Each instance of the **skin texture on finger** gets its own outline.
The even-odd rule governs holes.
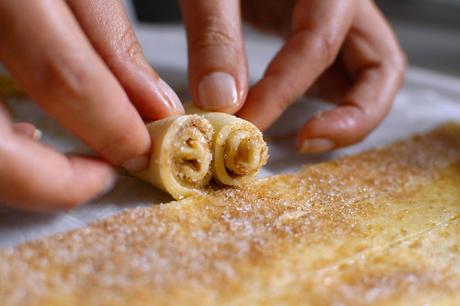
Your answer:
[[[246,103],[238,115],[252,122],[261,129],[266,129],[279,117],[286,107],[300,97],[335,60],[353,20],[355,8],[355,1],[331,0],[303,0],[297,2],[292,15],[292,31],[284,45],[269,65],[262,79],[250,89]]]
[[[114,172],[108,164],[98,160],[80,157],[67,157],[27,137],[6,131],[2,131],[0,143],[0,201],[16,208],[34,211],[50,211],[58,209],[69,209],[86,202],[100,194],[109,190],[115,182]]]
[[[131,101],[139,111],[144,119],[151,121],[174,115],[182,114],[184,110],[177,95],[158,75],[151,67],[145,58],[143,52],[127,16],[121,0],[66,0],[92,44],[126,91]]]
[[[327,139],[334,143],[334,147],[341,147],[355,143],[363,139],[383,120],[391,108],[395,96],[403,81],[405,65],[405,58],[391,29],[376,7],[369,0],[359,6],[355,21],[345,42],[342,54],[342,61],[353,83],[350,89],[345,95],[340,105],[334,109],[315,117],[304,125],[297,139],[298,148],[308,152],[308,142],[312,139]],[[307,139],[307,146],[303,145]]]
[[[319,77],[316,81],[309,89],[306,94],[308,96],[318,97],[324,101],[330,103],[338,104],[342,103],[343,98],[348,92],[352,86],[352,81],[347,72],[344,68],[341,60],[338,60]]]
[[[126,95],[123,89],[93,48],[82,32],[68,7],[61,1],[46,0],[42,1],[0,1],[0,58],[14,77],[36,102],[61,123],[84,141],[104,158],[115,165],[121,165],[134,160],[143,160],[144,164],[137,162],[137,171],[147,166],[151,140],[141,117]]]
[[[190,90],[195,104],[202,109],[232,113],[237,111],[245,100],[247,93],[248,82],[246,57],[242,35],[239,0],[218,0],[214,1],[204,0],[193,1],[183,0],[179,1],[187,32],[188,48]]]

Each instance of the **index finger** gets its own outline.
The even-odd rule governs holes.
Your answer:
[[[150,137],[140,116],[115,78],[101,59],[96,53],[78,25],[66,4],[61,1],[1,1],[0,6],[0,57],[15,78],[38,103],[62,124],[82,139],[105,159],[116,165],[123,165],[131,171],[137,171],[147,166],[149,160],[147,156],[150,146]]]
[[[294,8],[292,20],[292,31],[285,44],[269,65],[262,79],[251,88],[244,106],[238,115],[252,122],[261,129],[267,128],[279,117],[286,107],[301,96],[313,83],[322,72],[333,63],[339,51],[353,19],[354,7],[354,1],[345,0],[301,0]]]

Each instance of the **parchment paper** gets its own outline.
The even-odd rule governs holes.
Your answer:
[[[414,133],[427,130],[440,123],[449,120],[460,120],[460,79],[455,78],[411,67],[407,73],[406,84],[399,94],[392,110],[381,126],[374,131],[366,140],[357,145],[331,153],[314,156],[300,156],[295,152],[294,143],[295,132],[309,117],[319,110],[331,107],[318,101],[302,99],[291,107],[285,113],[265,135],[269,142],[271,158],[260,176],[271,175],[288,171],[294,171],[304,164],[326,160],[345,154],[350,154],[370,147],[379,146]],[[136,179],[121,176],[116,187],[108,194],[72,211],[49,214],[35,214],[22,212],[0,207],[0,248],[14,246],[22,242],[43,237],[85,225],[96,220],[110,216],[124,209],[161,203],[171,201],[171,197]],[[189,100],[187,85],[185,36],[181,28],[174,26],[161,27],[139,26],[137,32],[146,56],[164,79],[176,90],[183,101]],[[17,119],[30,121],[39,127],[44,133],[43,142],[64,152],[88,152],[87,148],[27,100],[15,98],[8,101],[12,108]],[[261,76],[267,63],[280,46],[280,41],[262,36],[247,29],[246,47],[249,55],[250,79],[253,83]]]

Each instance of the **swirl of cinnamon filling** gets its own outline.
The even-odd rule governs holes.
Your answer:
[[[249,180],[254,179],[258,172],[266,163],[268,159],[268,148],[259,129],[249,122],[231,115],[222,113],[203,113],[202,116],[209,120],[214,129],[213,145],[214,161],[214,176],[217,180],[226,185],[238,186]]]
[[[179,199],[196,194],[209,183],[212,176],[212,153],[211,148],[213,131],[212,127],[206,119],[197,115],[186,115],[184,116],[170,117],[150,123],[147,127],[152,139],[152,145],[151,162],[149,168],[134,175],[170,193],[175,199]]]

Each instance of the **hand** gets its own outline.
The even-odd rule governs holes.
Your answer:
[[[0,201],[16,207],[32,210],[47,210],[72,207],[90,199],[113,184],[114,175],[109,164],[122,166],[132,171],[144,169],[149,163],[150,138],[142,119],[153,120],[184,112],[174,91],[151,69],[144,57],[124,11],[121,0],[79,0],[57,1],[52,0],[32,1],[0,0],[0,59],[16,80],[41,107],[95,150],[107,163],[99,160],[61,154],[26,136],[33,133],[34,128],[29,125],[13,125],[4,109],[0,111]]]
[[[265,129],[275,121],[285,109],[289,105],[307,91],[329,101],[337,103],[337,107],[312,118],[301,129],[297,138],[297,146],[301,153],[313,153],[326,151],[358,142],[370,133],[384,118],[389,111],[396,93],[403,81],[405,65],[405,58],[391,29],[373,2],[369,0],[290,0],[286,1],[246,0],[241,1],[243,16],[255,26],[262,30],[277,34],[286,38],[286,42],[269,65],[262,79],[251,88],[243,108],[239,111],[238,115],[255,123],[258,127]]]
[[[248,91],[246,57],[241,30],[239,1],[180,0],[186,26],[189,45],[189,67],[190,89],[194,101],[200,108],[234,113],[252,122],[262,129],[269,127],[287,107],[307,91],[324,99],[339,104],[336,108],[314,117],[305,124],[298,134],[297,145],[300,152],[322,152],[356,143],[370,133],[383,119],[390,109],[395,95],[403,80],[405,65],[405,58],[391,29],[371,0],[241,0],[243,18],[261,30],[284,37],[287,41],[269,65],[263,77]]]

